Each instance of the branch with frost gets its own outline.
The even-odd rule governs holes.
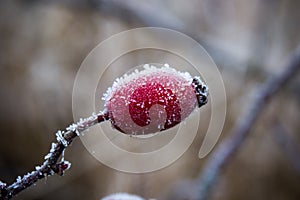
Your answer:
[[[90,118],[82,119],[77,123],[73,124],[67,127],[65,131],[58,131],[56,134],[56,142],[52,143],[49,153],[45,156],[45,160],[43,164],[34,168],[36,169],[22,177],[18,177],[15,182],[9,185],[0,181],[0,199],[3,200],[11,199],[13,197],[17,194],[29,187],[39,180],[52,175],[57,174],[61,176],[63,175],[65,171],[69,169],[72,164],[65,160],[63,155],[66,148],[72,143],[73,139],[86,130],[90,127],[98,123],[108,120],[108,113],[101,112],[97,114],[93,114]]]
[[[286,85],[288,81],[292,79],[297,73],[300,69],[300,44],[292,56],[287,64],[283,68],[282,72],[277,75],[278,76],[271,77],[257,90],[254,93],[254,98],[251,105],[245,113],[246,114],[238,119],[240,119],[236,124],[231,133],[229,137],[223,142],[219,146],[210,157],[202,173],[198,180],[200,188],[199,195],[198,199],[207,199],[212,190],[212,186],[217,182],[220,175],[225,169],[228,165],[230,160],[234,157],[239,149],[250,133],[250,131],[257,119],[273,96],[282,88]]]

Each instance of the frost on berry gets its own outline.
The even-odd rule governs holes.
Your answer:
[[[108,89],[103,98],[105,101],[105,109],[109,112],[109,117],[113,127],[126,134],[134,134],[138,135],[158,132],[172,127],[178,124],[190,115],[197,105],[197,98],[195,89],[193,83],[193,79],[189,73],[185,72],[180,72],[166,65],[160,68],[154,66],[144,65],[144,69],[140,71],[136,70],[132,73],[119,78],[114,82],[112,87]]]

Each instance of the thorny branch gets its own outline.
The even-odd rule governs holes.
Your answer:
[[[300,69],[300,44],[292,56],[287,64],[283,67],[283,71],[276,76],[269,78],[258,90],[254,92],[254,98],[251,105],[245,113],[246,114],[238,119],[240,119],[235,126],[232,131],[229,137],[224,141],[220,145],[214,152],[211,156],[202,172],[202,176],[199,177],[198,180],[200,188],[199,195],[198,199],[202,200],[207,199],[211,192],[213,186],[217,181],[222,171],[224,171],[229,162],[234,156],[243,143],[247,138],[255,122],[269,101],[280,89],[284,87],[289,80],[293,78],[297,73]]]
[[[56,134],[56,142],[52,143],[52,145],[49,153],[45,156],[45,160],[43,164],[35,167],[35,170],[25,175],[21,179],[20,175],[15,182],[9,185],[0,181],[0,199],[3,200],[11,199],[13,197],[17,194],[29,187],[40,179],[56,174],[60,175],[62,176],[66,170],[70,168],[71,164],[67,161],[64,160],[63,154],[65,150],[79,134],[86,130],[90,127],[98,123],[108,120],[108,113],[100,112],[98,115],[94,114],[90,117],[85,119],[81,119],[78,123],[70,125],[65,131],[58,131]]]

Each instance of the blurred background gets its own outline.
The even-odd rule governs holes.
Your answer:
[[[250,101],[249,94],[269,77],[279,72],[290,54],[300,41],[300,2],[296,0],[255,0],[251,1],[241,0],[188,0],[143,1],[135,0],[62,0],[58,1],[34,0],[1,0],[0,5],[0,93],[1,97],[0,112],[0,180],[11,184],[18,176],[33,170],[34,166],[43,162],[43,157],[48,152],[56,131],[65,127],[72,123],[72,89],[77,71],[86,55],[100,42],[114,34],[133,28],[151,26],[170,28],[186,34],[204,46],[216,63],[223,77],[227,95],[227,116],[222,136],[218,144],[228,135],[232,127]],[[300,81],[299,75],[276,96],[263,114],[235,159],[231,161],[229,167],[221,177],[219,183],[215,185],[211,199],[300,199]],[[195,192],[197,187],[193,182],[199,175],[206,159],[198,160],[198,153],[203,137],[200,128],[196,138],[186,153],[171,166],[152,173],[142,174],[129,174],[116,171],[101,164],[86,150],[79,139],[75,140],[71,147],[66,151],[66,159],[72,163],[72,167],[63,177],[53,176],[20,193],[15,199],[30,200],[71,199],[99,199],[105,195],[117,192],[135,193],[146,198],[167,199],[188,199],[189,194]],[[208,121],[210,116],[203,115],[203,121]]]

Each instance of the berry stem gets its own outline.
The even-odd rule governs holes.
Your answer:
[[[82,119],[77,123],[71,125],[67,127],[65,131],[58,131],[56,134],[56,142],[53,142],[49,152],[45,157],[45,160],[42,165],[34,167],[35,169],[22,177],[18,177],[15,182],[9,185],[0,181],[0,200],[6,200],[10,199],[22,191],[29,187],[40,179],[56,174],[62,176],[66,170],[70,168],[71,164],[67,161],[64,160],[63,154],[66,148],[71,144],[73,140],[83,132],[89,128],[110,118],[107,112],[99,112],[98,115],[94,114],[88,118]]]

